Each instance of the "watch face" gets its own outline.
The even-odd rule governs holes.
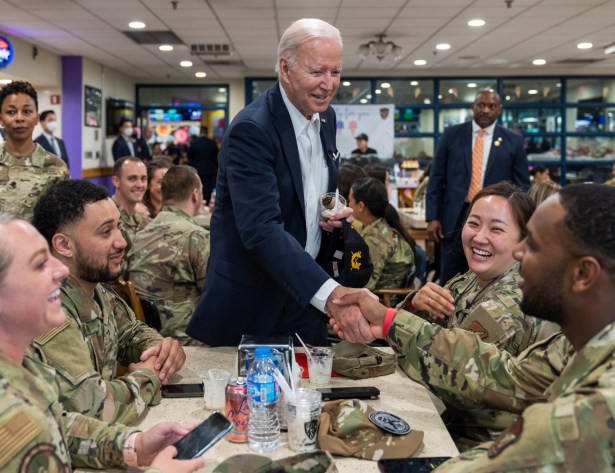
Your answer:
[[[395,415],[384,411],[373,411],[368,416],[371,422],[382,430],[394,435],[403,435],[407,434],[411,431],[411,427],[406,421]]]

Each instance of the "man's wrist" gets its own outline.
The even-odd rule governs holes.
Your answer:
[[[125,464],[130,467],[139,467],[138,456],[136,444],[137,438],[141,433],[141,431],[134,431],[128,435],[128,436],[125,440],[123,448],[123,459]]]
[[[385,338],[396,314],[396,309],[394,308],[388,308],[385,315],[383,322],[382,328],[383,332],[383,337]]]

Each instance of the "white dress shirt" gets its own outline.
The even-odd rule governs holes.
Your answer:
[[[43,131],[42,133],[50,144],[53,150],[54,150],[54,154],[59,157],[62,158],[61,150],[59,144],[58,139],[54,136],[47,133]]]

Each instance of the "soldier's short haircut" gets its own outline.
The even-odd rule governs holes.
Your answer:
[[[62,180],[49,187],[40,197],[34,208],[32,223],[36,228],[50,244],[53,237],[57,232],[84,218],[85,209],[86,205],[110,198],[108,192],[105,188],[84,179],[77,180]]]
[[[201,181],[196,171],[193,167],[185,165],[177,165],[169,169],[163,178],[161,186],[161,190],[164,203],[180,202],[189,198],[194,189],[202,187]]]
[[[7,212],[0,212],[0,287],[2,287],[5,279],[7,270],[13,259],[13,253],[7,244],[6,231],[3,227],[4,227],[14,221],[23,220],[21,217]]]
[[[615,187],[595,184],[575,184],[566,186],[559,192],[559,200],[566,213],[563,225],[570,244],[569,250],[571,254],[592,256],[615,278],[615,211]]]
[[[7,96],[17,94],[24,94],[30,96],[34,100],[35,104],[36,110],[38,110],[38,101],[37,92],[29,82],[21,81],[13,81],[3,87],[0,91],[0,110],[3,105],[3,103]]]
[[[122,169],[123,164],[127,161],[132,161],[140,163],[143,163],[143,160],[137,157],[131,156],[124,156],[115,161],[113,169],[113,176],[117,177],[121,177]]]

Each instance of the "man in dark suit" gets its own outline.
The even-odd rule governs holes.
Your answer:
[[[40,124],[43,129],[43,133],[37,137],[34,141],[42,146],[47,151],[61,158],[66,164],[68,168],[69,165],[67,151],[63,140],[54,136],[54,133],[57,129],[58,124],[55,112],[51,110],[45,110],[40,115]]]
[[[218,147],[215,141],[208,137],[208,130],[207,126],[201,126],[199,138],[191,143],[187,153],[188,160],[188,164],[195,168],[201,180],[203,187],[203,197],[205,203],[209,202],[212,191],[215,186],[216,177],[218,168]]]
[[[356,305],[343,310],[332,302],[354,290],[338,285],[315,261],[323,240],[329,235],[321,229],[330,226],[319,222],[318,200],[321,194],[335,189],[337,180],[336,119],[334,111],[329,105],[339,85],[342,62],[342,43],[339,31],[324,21],[303,19],[293,23],[282,36],[278,50],[278,82],[236,116],[224,137],[220,151],[216,203],[211,223],[211,253],[202,295],[186,331],[188,335],[210,345],[237,345],[242,334],[269,336],[299,334],[308,343],[324,345],[326,341],[326,324],[323,320],[323,312],[339,321],[345,334],[352,340],[373,340],[372,336]],[[351,215],[347,209],[334,216],[335,220]]]
[[[151,155],[146,142],[143,138],[133,138],[134,130],[133,122],[127,118],[123,118],[120,123],[119,128],[119,135],[114,142],[112,146],[112,153],[114,161],[116,161],[125,156],[130,156],[137,157],[146,162],[151,160]]]
[[[441,261],[440,280],[443,284],[458,273],[467,272],[468,266],[463,251],[461,240],[461,231],[469,203],[476,190],[488,185],[507,180],[526,190],[530,187],[528,164],[522,136],[494,123],[502,110],[500,98],[494,90],[487,89],[478,92],[472,107],[473,111],[473,121],[447,128],[439,141],[430,174],[426,197],[426,219],[428,223],[427,231],[430,237],[437,242],[441,242]],[[473,167],[473,154],[479,158],[478,165]],[[477,140],[482,150],[478,151]],[[473,193],[469,195],[471,188],[471,181]]]

